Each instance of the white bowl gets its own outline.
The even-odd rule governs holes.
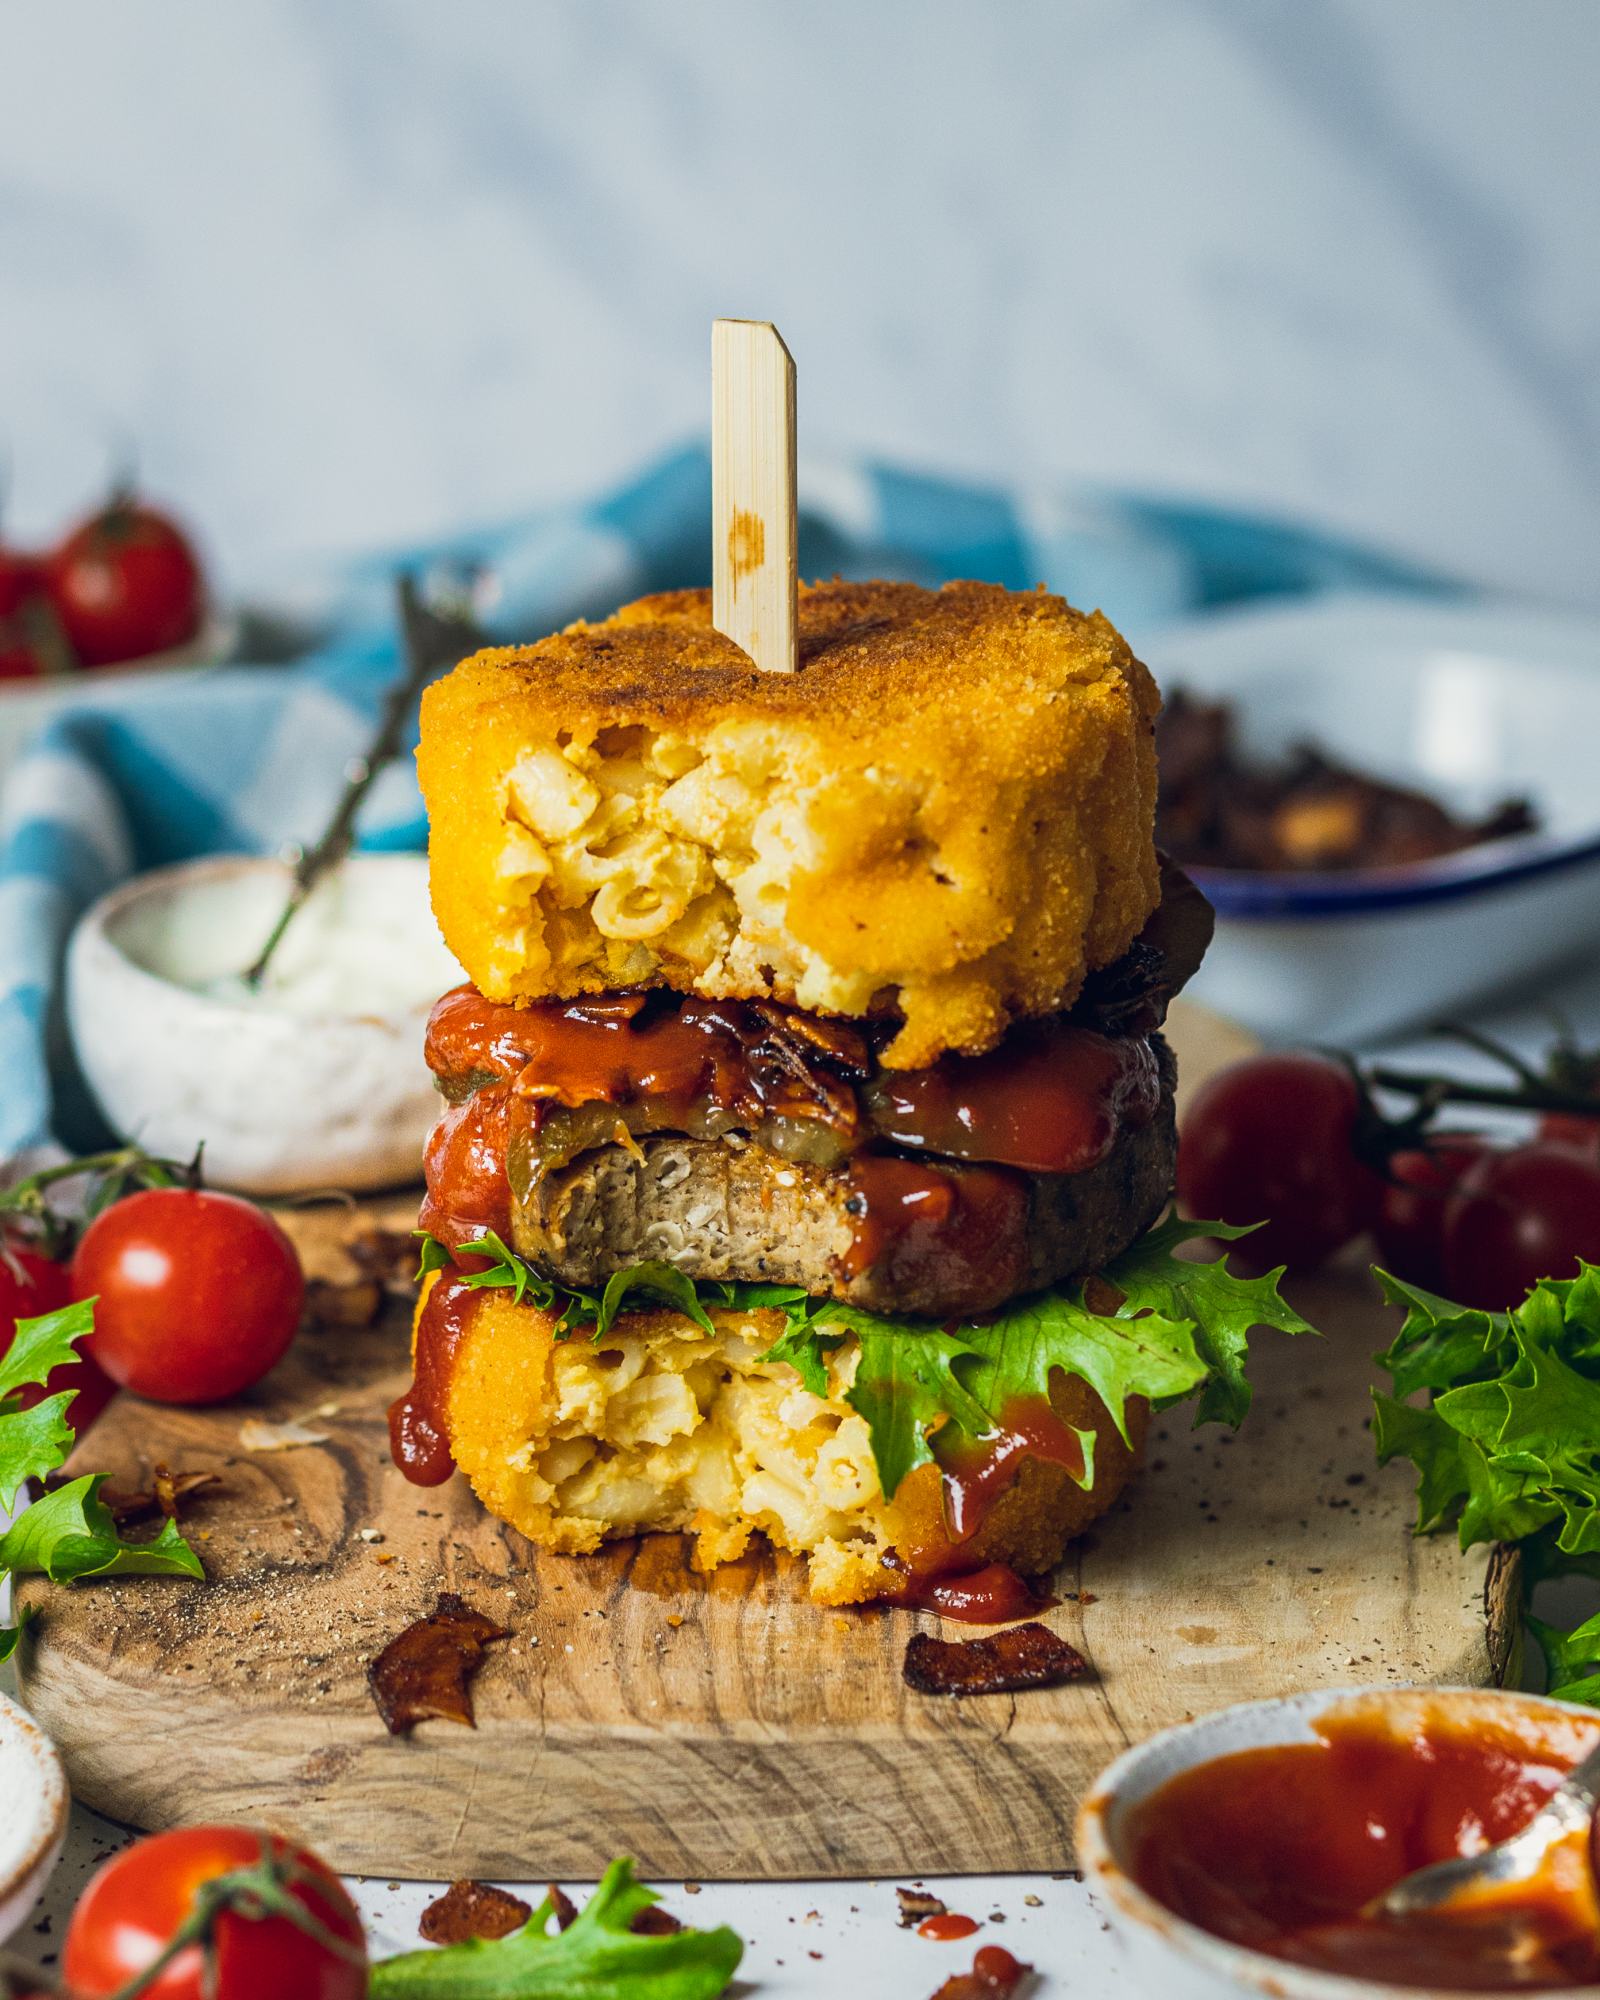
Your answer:
[[[428,905],[426,859],[410,853],[354,856],[321,885],[287,931],[262,998],[251,999],[236,976],[251,963],[283,905],[289,877],[282,863],[245,857],[202,860],[152,872],[113,890],[82,917],[68,946],[67,1015],[78,1061],[112,1129],[161,1156],[186,1160],[203,1140],[207,1178],[251,1193],[278,1194],[334,1186],[363,1191],[420,1178],[422,1147],[439,1106],[421,1050],[432,1001],[463,976],[439,936]]]
[[[1245,748],[1271,756],[1304,738],[1374,774],[1429,791],[1453,809],[1479,814],[1507,795],[1527,795],[1541,815],[1542,830],[1412,866],[1342,872],[1271,874],[1197,868],[1191,871],[1218,910],[1217,937],[1190,991],[1210,1006],[1272,1038],[1359,1041],[1447,1014],[1600,947],[1600,787],[1593,781],[1592,746],[1600,737],[1600,619],[1501,604],[1352,598],[1226,613],[1165,633],[1146,649],[1161,685],[1234,702]]]
[[[69,1796],[58,1754],[35,1721],[15,1702],[0,1694],[0,1846],[0,1943],[14,1934],[30,1914],[61,1853],[68,1822]]]
[[[1391,1985],[1308,1969],[1217,1938],[1165,1907],[1137,1884],[1129,1871],[1126,1828],[1131,1811],[1170,1779],[1218,1757],[1256,1749],[1315,1741],[1313,1719],[1351,1700],[1435,1708],[1441,1703],[1487,1706],[1504,1715],[1509,1706],[1531,1716],[1568,1718],[1582,1727],[1572,1754],[1575,1763],[1600,1725],[1597,1711],[1538,1696],[1494,1690],[1384,1687],[1329,1690],[1242,1704],[1159,1733],[1119,1757],[1098,1779],[1081,1807],[1076,1828],[1078,1862],[1130,1959],[1139,1991],[1163,1996],[1163,2000],[1239,2000],[1239,1995],[1268,1996],[1272,2000],[1456,2000],[1459,1991]],[[1561,1988],[1565,2000],[1600,2000],[1600,1987]]]

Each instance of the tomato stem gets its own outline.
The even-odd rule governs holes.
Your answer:
[[[136,1145],[129,1145],[62,1161],[39,1170],[0,1192],[0,1219],[17,1218],[39,1230],[46,1255],[58,1258],[71,1243],[75,1226],[49,1204],[47,1190],[59,1183],[87,1176],[100,1178],[86,1206],[86,1214],[93,1216],[133,1186],[166,1188],[180,1182],[191,1189],[200,1187],[200,1150],[187,1166],[155,1157]]]
[[[1375,1065],[1366,1074],[1372,1086],[1429,1101],[1434,1105],[1457,1103],[1533,1112],[1561,1111],[1600,1118],[1600,1095],[1570,1090],[1548,1082],[1530,1070],[1518,1071],[1528,1079],[1512,1085],[1481,1083]]]
[[[293,1891],[295,1887],[316,1882],[314,1876],[264,1842],[261,1859],[250,1866],[232,1870],[198,1885],[191,1911],[151,1964],[112,1994],[109,2000],[137,2000],[154,1986],[171,1962],[194,1945],[204,1953],[203,1991],[210,1997],[217,1993],[215,1933],[218,1918],[228,1911],[251,1923],[280,1918],[292,1924],[319,1945],[347,1963],[365,1967],[366,1950],[333,1933]]]

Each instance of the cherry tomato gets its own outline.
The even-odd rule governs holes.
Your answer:
[[[204,616],[204,584],[197,558],[183,531],[166,515],[129,497],[119,496],[76,528],[49,558],[46,573],[49,590],[69,642],[81,663],[94,666],[133,660],[185,644],[198,633]]]
[[[172,1187],[141,1190],[120,1199],[92,1220],[77,1248],[71,1272],[75,1296],[98,1299],[91,1351],[109,1376],[123,1387],[158,1402],[187,1404],[226,1400],[262,1378],[281,1358],[293,1338],[303,1301],[304,1281],[296,1251],[278,1224],[259,1207],[232,1194]]]
[[[204,1950],[199,1943],[183,1949],[142,1993],[144,2000],[363,2000],[368,1986],[367,1959],[359,1914],[342,1884],[314,1855],[275,1836],[239,1827],[199,1826],[150,1836],[114,1856],[94,1875],[71,1916],[62,1968],[70,1991],[86,2000],[116,1993],[149,1968],[192,1911],[198,1889],[220,1876],[276,1858],[287,1880],[284,1891],[343,1951],[300,1928],[290,1915],[249,1916],[236,1909],[218,1912],[210,1939],[214,1978],[208,1982]]]
[[[26,1247],[0,1241],[0,1355],[10,1348],[17,1320],[42,1316],[69,1304],[74,1296],[68,1267]],[[20,1407],[30,1408],[47,1396],[70,1390],[77,1395],[67,1414],[75,1430],[81,1433],[99,1415],[115,1392],[115,1386],[93,1360],[84,1354],[77,1360],[54,1369],[45,1385],[27,1387],[20,1392]]]
[[[1354,1143],[1361,1098],[1353,1078],[1339,1063],[1310,1053],[1250,1057],[1219,1072],[1202,1085],[1187,1111],[1181,1130],[1177,1178],[1180,1201],[1190,1216],[1239,1224],[1262,1222],[1266,1225],[1238,1245],[1240,1259],[1260,1267],[1282,1263],[1294,1270],[1312,1269],[1370,1225],[1381,1199],[1382,1180],[1356,1157]]]
[[[1380,1263],[1398,1276],[1425,1289],[1440,1293],[1446,1285],[1442,1237],[1449,1198],[1466,1172],[1487,1149],[1487,1141],[1472,1133],[1442,1132],[1425,1147],[1397,1152],[1389,1159],[1389,1181],[1384,1185],[1373,1227]]]
[[[1565,1146],[1538,1141],[1506,1152],[1487,1151],[1467,1171],[1447,1205],[1443,1236],[1445,1290],[1463,1303],[1496,1312],[1520,1303],[1537,1279],[1572,1277],[1579,1258],[1600,1263],[1600,1160]]]
[[[24,608],[30,598],[43,592],[43,572],[38,560],[0,545],[0,679],[37,677],[41,670],[40,663],[29,645],[22,621]]]

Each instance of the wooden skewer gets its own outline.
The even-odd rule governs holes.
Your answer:
[[[319,840],[296,859],[287,900],[259,955],[243,977],[248,987],[257,990],[288,928],[324,874],[339,866],[354,847],[356,816],[375,779],[404,749],[406,724],[424,685],[482,643],[483,636],[464,616],[444,617],[425,605],[410,574],[400,574],[396,586],[403,655],[402,667],[386,694],[376,734],[365,754],[346,766],[345,784],[330,820]]]
[[[763,672],[790,673],[797,671],[796,366],[776,328],[771,323],[717,319],[712,335],[713,621],[717,629],[743,649]]]

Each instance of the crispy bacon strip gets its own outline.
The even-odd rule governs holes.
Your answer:
[[[471,1879],[458,1879],[423,1911],[419,1925],[420,1935],[428,1942],[443,1945],[459,1944],[472,1939],[498,1940],[521,1928],[532,1914],[529,1903],[499,1888]]]
[[[947,1906],[943,1900],[929,1892],[897,1887],[895,1892],[898,1904],[897,1923],[902,1929],[913,1929],[927,1917],[947,1914]]]
[[[652,1905],[640,1910],[633,1919],[629,1927],[633,1933],[641,1935],[672,1935],[685,1928],[680,1921],[658,1905]],[[552,1907],[558,1931],[566,1931],[579,1915],[578,1908],[558,1885],[551,1883],[546,1886],[546,1896]]]
[[[147,1492],[124,1493],[102,1488],[100,1496],[110,1511],[119,1530],[165,1518],[175,1520],[179,1518],[189,1497],[221,1484],[218,1474],[197,1472],[173,1472],[162,1463],[157,1463],[152,1472],[151,1489]]]
[[[508,1631],[466,1604],[457,1594],[441,1592],[433,1612],[409,1625],[386,1646],[368,1668],[368,1683],[378,1710],[391,1734],[406,1733],[422,1720],[439,1717],[473,1727],[473,1714],[468,1682],[480,1664],[485,1646],[510,1636]]]
[[[963,1641],[944,1641],[920,1632],[908,1641],[903,1670],[904,1682],[917,1693],[959,1696],[1006,1693],[1059,1686],[1084,1677],[1089,1671],[1085,1658],[1065,1640],[1037,1621],[1012,1626],[992,1635]]]

